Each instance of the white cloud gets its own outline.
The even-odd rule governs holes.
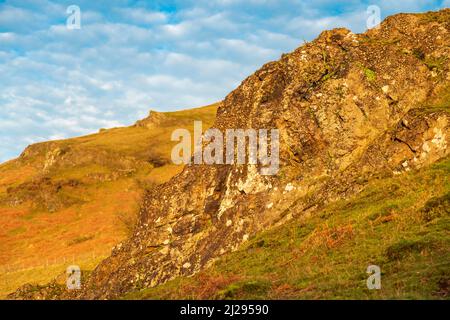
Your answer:
[[[104,3],[85,0],[76,1],[82,10],[82,29],[69,31],[65,25],[66,5],[45,0],[9,0],[0,6],[0,162],[19,154],[27,144],[50,139],[57,139],[95,132],[100,128],[132,124],[139,118],[147,115],[149,109],[170,110],[200,106],[220,100],[250,74],[264,63],[279,57],[281,53],[291,51],[301,44],[303,39],[311,40],[325,29],[343,26],[359,32],[365,29],[366,1],[296,0],[176,0],[169,2],[175,6],[165,10],[161,2],[131,2],[127,0],[109,1],[107,7]],[[442,1],[439,5],[432,1],[403,1],[395,4],[383,0],[373,2],[381,6],[383,15],[401,11],[430,10],[440,6],[449,6],[449,0]]]
[[[165,13],[145,10],[141,8],[122,8],[117,10],[125,19],[133,22],[134,23],[141,23],[148,24],[161,23],[166,22],[167,16]]]

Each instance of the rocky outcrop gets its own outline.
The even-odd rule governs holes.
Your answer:
[[[281,139],[281,170],[277,176],[259,176],[254,165],[187,166],[181,174],[147,195],[142,206],[140,222],[132,238],[116,247],[111,256],[98,266],[86,285],[81,298],[110,298],[119,296],[127,291],[157,285],[175,277],[190,275],[203,268],[215,258],[236,248],[257,232],[291,217],[302,214],[334,199],[348,196],[362,189],[364,178],[381,172],[395,174],[431,163],[448,153],[448,111],[424,112],[424,107],[448,89],[449,71],[448,57],[450,9],[439,12],[420,15],[401,14],[388,18],[379,29],[358,35],[342,28],[324,32],[317,39],[282,57],[279,61],[270,63],[245,80],[237,89],[227,96],[218,112],[215,127],[221,130],[232,128],[279,128]],[[430,60],[442,62],[436,66],[426,64]]]
[[[136,122],[135,125],[137,127],[141,127],[150,129],[158,126],[162,123],[168,120],[168,117],[163,113],[151,110],[149,113],[148,117],[145,118]]]
[[[357,35],[345,29],[326,30],[315,40],[282,57],[279,61],[269,63],[242,82],[240,86],[226,97],[218,111],[214,127],[223,131],[228,128],[280,129],[280,170],[276,176],[261,176],[254,165],[190,165],[170,181],[154,189],[147,194],[142,205],[139,224],[131,238],[115,248],[110,257],[102,262],[91,275],[80,293],[68,293],[67,297],[88,298],[116,298],[129,291],[160,284],[175,277],[193,275],[221,255],[237,249],[239,245],[258,232],[300,215],[311,214],[327,202],[348,197],[363,189],[368,179],[379,174],[392,175],[427,165],[448,154],[449,121],[448,104],[442,107],[449,89],[449,33],[450,9],[424,14],[401,14],[387,18],[379,28]]]

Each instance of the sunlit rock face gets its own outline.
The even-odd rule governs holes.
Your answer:
[[[241,85],[226,97],[219,109],[214,127],[224,131],[229,128],[280,129],[280,171],[274,176],[262,176],[255,165],[191,165],[169,182],[150,192],[142,205],[140,222],[133,237],[121,245],[94,272],[81,296],[85,298],[103,298],[116,297],[127,291],[160,284],[175,277],[193,274],[222,254],[232,251],[257,232],[296,216],[310,212],[327,202],[354,194],[364,187],[363,179],[379,173],[396,174],[431,163],[448,154],[448,113],[441,110],[427,112],[427,108],[448,88],[449,73],[448,56],[450,10],[433,13],[442,17],[433,21],[425,15],[396,15],[385,20],[380,29],[375,29],[363,34],[354,34],[345,29],[326,30],[315,40],[282,57],[279,61],[269,63],[243,81]],[[432,60],[442,62],[438,68],[426,64]]]

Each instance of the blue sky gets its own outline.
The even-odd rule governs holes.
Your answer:
[[[18,0],[14,1],[0,1],[0,162],[16,157],[28,145],[36,142],[77,136],[95,132],[99,129],[132,124],[138,119],[146,116],[149,110],[174,110],[204,105],[219,101],[245,78],[266,62],[279,58],[282,53],[291,51],[306,41],[312,40],[323,30],[335,27],[346,27],[355,32],[362,32],[366,30],[367,7],[372,4],[380,6],[382,18],[398,12],[419,12],[449,7],[450,0],[430,1],[341,1],[317,0],[313,1],[289,0],[182,0],[129,1],[125,0],[97,1],[76,1]],[[66,26],[66,10],[69,5],[78,5],[81,10],[81,30],[69,30]]]

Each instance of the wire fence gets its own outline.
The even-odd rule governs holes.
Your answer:
[[[13,273],[30,270],[36,269],[40,269],[57,266],[66,265],[74,265],[79,264],[85,262],[89,260],[99,260],[107,257],[107,254],[98,254],[94,252],[81,255],[71,255],[62,257],[48,258],[44,260],[45,262],[37,264],[35,263],[21,263],[1,265],[0,268],[0,274],[4,274]]]

